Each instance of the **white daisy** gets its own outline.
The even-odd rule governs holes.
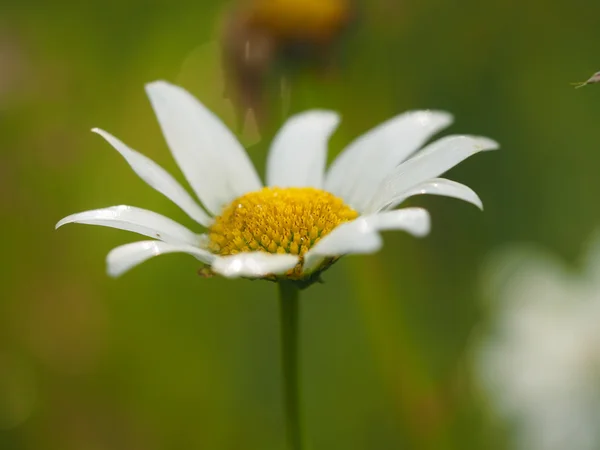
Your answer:
[[[474,361],[475,372],[493,410],[503,419],[514,424],[515,448],[527,450],[592,450],[600,448],[600,328],[598,324],[600,316],[600,238],[588,253],[584,273],[574,274],[553,257],[540,252],[521,248],[506,251],[494,259],[484,280],[493,302],[491,331],[481,336],[477,343]]]
[[[146,90],[172,154],[203,207],[169,174],[155,163],[103,130],[94,129],[119,152],[142,179],[176,204],[203,228],[201,235],[160,214],[131,206],[116,206],[74,214],[59,221],[57,227],[73,222],[118,228],[142,234],[153,239],[124,245],[113,249],[107,256],[108,274],[117,276],[154,256],[176,252],[188,253],[207,265],[211,272],[230,277],[312,280],[340,256],[355,253],[373,253],[382,247],[381,230],[403,230],[416,236],[426,236],[430,227],[429,214],[422,208],[393,209],[409,197],[418,194],[435,194],[458,198],[482,207],[479,197],[468,186],[437,177],[466,158],[480,151],[498,148],[496,142],[486,138],[467,136],[447,136],[418,150],[434,134],[451,123],[452,118],[447,112],[415,111],[396,116],[353,141],[325,171],[328,139],[339,123],[339,116],[332,111],[315,110],[296,115],[288,120],[274,138],[267,162],[266,183],[264,187],[243,147],[220,120],[184,89],[162,81],[147,84]]]

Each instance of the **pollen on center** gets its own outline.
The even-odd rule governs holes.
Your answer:
[[[231,255],[243,252],[262,251],[270,253],[291,254],[301,257],[322,238],[342,223],[355,219],[359,214],[347,205],[339,198],[328,192],[313,188],[267,188],[240,196],[232,202],[215,221],[209,230],[209,251],[221,255]]]

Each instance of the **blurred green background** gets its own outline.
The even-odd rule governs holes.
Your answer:
[[[188,2],[4,0],[0,5],[0,210],[3,236],[0,313],[0,449],[9,450],[283,449],[284,443],[280,377],[276,289],[272,283],[199,278],[193,258],[173,254],[154,259],[117,280],[105,275],[104,257],[111,248],[138,238],[130,233],[97,227],[69,226],[55,233],[54,224],[69,213],[125,203],[158,211],[193,228],[190,218],[138,179],[119,155],[89,129],[97,125],[111,132],[182,179],[168,151],[143,90],[144,83],[160,78],[182,84],[234,126],[236,118],[222,96],[223,80],[215,41],[226,4],[212,0]],[[400,233],[386,233],[384,249],[377,255],[345,258],[324,274],[325,283],[303,292],[302,312],[303,380],[306,430],[313,449],[454,449],[509,448],[505,431],[493,422],[467,368],[471,332],[483,319],[478,287],[479,273],[488,253],[516,240],[543,244],[568,260],[576,258],[581,245],[600,222],[598,194],[600,86],[574,90],[568,82],[584,80],[600,68],[600,3],[592,0],[511,2],[371,0],[359,5],[359,14],[336,52],[337,66],[326,73],[294,66],[289,113],[316,106],[339,110],[344,120],[331,142],[331,158],[353,138],[383,120],[408,109],[433,108],[451,111],[457,120],[448,132],[479,134],[498,139],[503,150],[474,156],[447,174],[480,193],[486,212],[455,200],[434,197],[413,199],[410,203],[427,206],[433,217],[433,232],[421,241]],[[282,121],[277,113],[260,141],[249,137],[250,153],[262,174],[272,131]],[[275,74],[270,85],[273,112],[279,109]]]

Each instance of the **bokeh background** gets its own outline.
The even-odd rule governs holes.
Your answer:
[[[335,108],[344,120],[330,143],[331,158],[351,139],[385,119],[408,109],[433,108],[451,111],[457,119],[448,132],[480,134],[498,139],[503,149],[471,158],[446,175],[476,189],[486,206],[483,213],[468,204],[445,198],[415,198],[410,203],[427,206],[433,217],[433,232],[421,241],[400,233],[386,233],[384,249],[377,255],[345,258],[324,275],[325,282],[302,293],[303,387],[306,428],[312,449],[511,449],[510,430],[492,417],[487,399],[478,390],[468,365],[473,331],[489,319],[481,301],[480,274],[489,254],[517,240],[537,243],[568,261],[575,261],[582,244],[600,223],[598,175],[600,162],[600,85],[575,90],[568,83],[586,79],[600,68],[600,3],[592,0],[514,2],[375,0],[357,2],[353,18],[333,46],[316,55],[310,51],[270,57],[263,74],[265,104],[259,126],[240,126],[240,114],[222,94],[227,87],[219,43],[229,18],[242,4],[206,0],[190,2],[3,0],[0,4],[0,220],[3,235],[0,306],[0,449],[14,450],[284,449],[276,294],[273,283],[199,278],[194,259],[179,255],[161,256],[115,280],[105,275],[104,258],[109,249],[136,238],[123,231],[73,225],[54,232],[54,223],[72,212],[126,203],[158,211],[194,227],[179,209],[140,181],[118,154],[88,129],[97,126],[108,130],[182,179],[161,135],[142,86],[161,78],[184,85],[238,130],[262,174],[271,135],[286,115],[312,107]]]

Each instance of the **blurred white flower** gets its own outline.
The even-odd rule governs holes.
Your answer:
[[[493,260],[484,279],[488,297],[492,300],[491,316],[492,328],[477,344],[474,361],[476,374],[496,413],[511,425],[515,434],[515,448],[531,450],[591,450],[600,448],[600,235],[589,248],[582,273],[571,272],[555,258],[530,248],[521,248],[505,251]]]
[[[116,206],[74,214],[58,221],[57,228],[68,223],[80,223],[113,227],[141,234],[158,240],[130,243],[112,250],[107,257],[109,275],[117,276],[156,255],[177,252],[190,254],[209,266],[211,271],[229,277],[310,279],[344,254],[376,252],[382,245],[381,230],[403,230],[418,237],[429,233],[429,216],[426,210],[419,208],[392,210],[410,196],[421,194],[434,194],[458,198],[482,207],[480,199],[473,190],[456,182],[436,177],[477,152],[497,148],[497,143],[487,138],[466,136],[447,136],[425,147],[409,159],[431,136],[451,123],[452,117],[445,112],[427,111],[408,112],[393,118],[355,139],[325,172],[328,141],[340,121],[338,115],[331,111],[313,110],[294,116],[288,120],[274,138],[267,162],[266,179],[268,187],[264,187],[243,147],[218,118],[184,89],[162,81],[147,84],[147,92],[171,151],[190,185],[205,207],[200,206],[174,178],[158,165],[105,131],[94,129],[122,155],[138,175],[151,186],[170,199],[207,231],[200,235],[160,214],[130,206]]]

